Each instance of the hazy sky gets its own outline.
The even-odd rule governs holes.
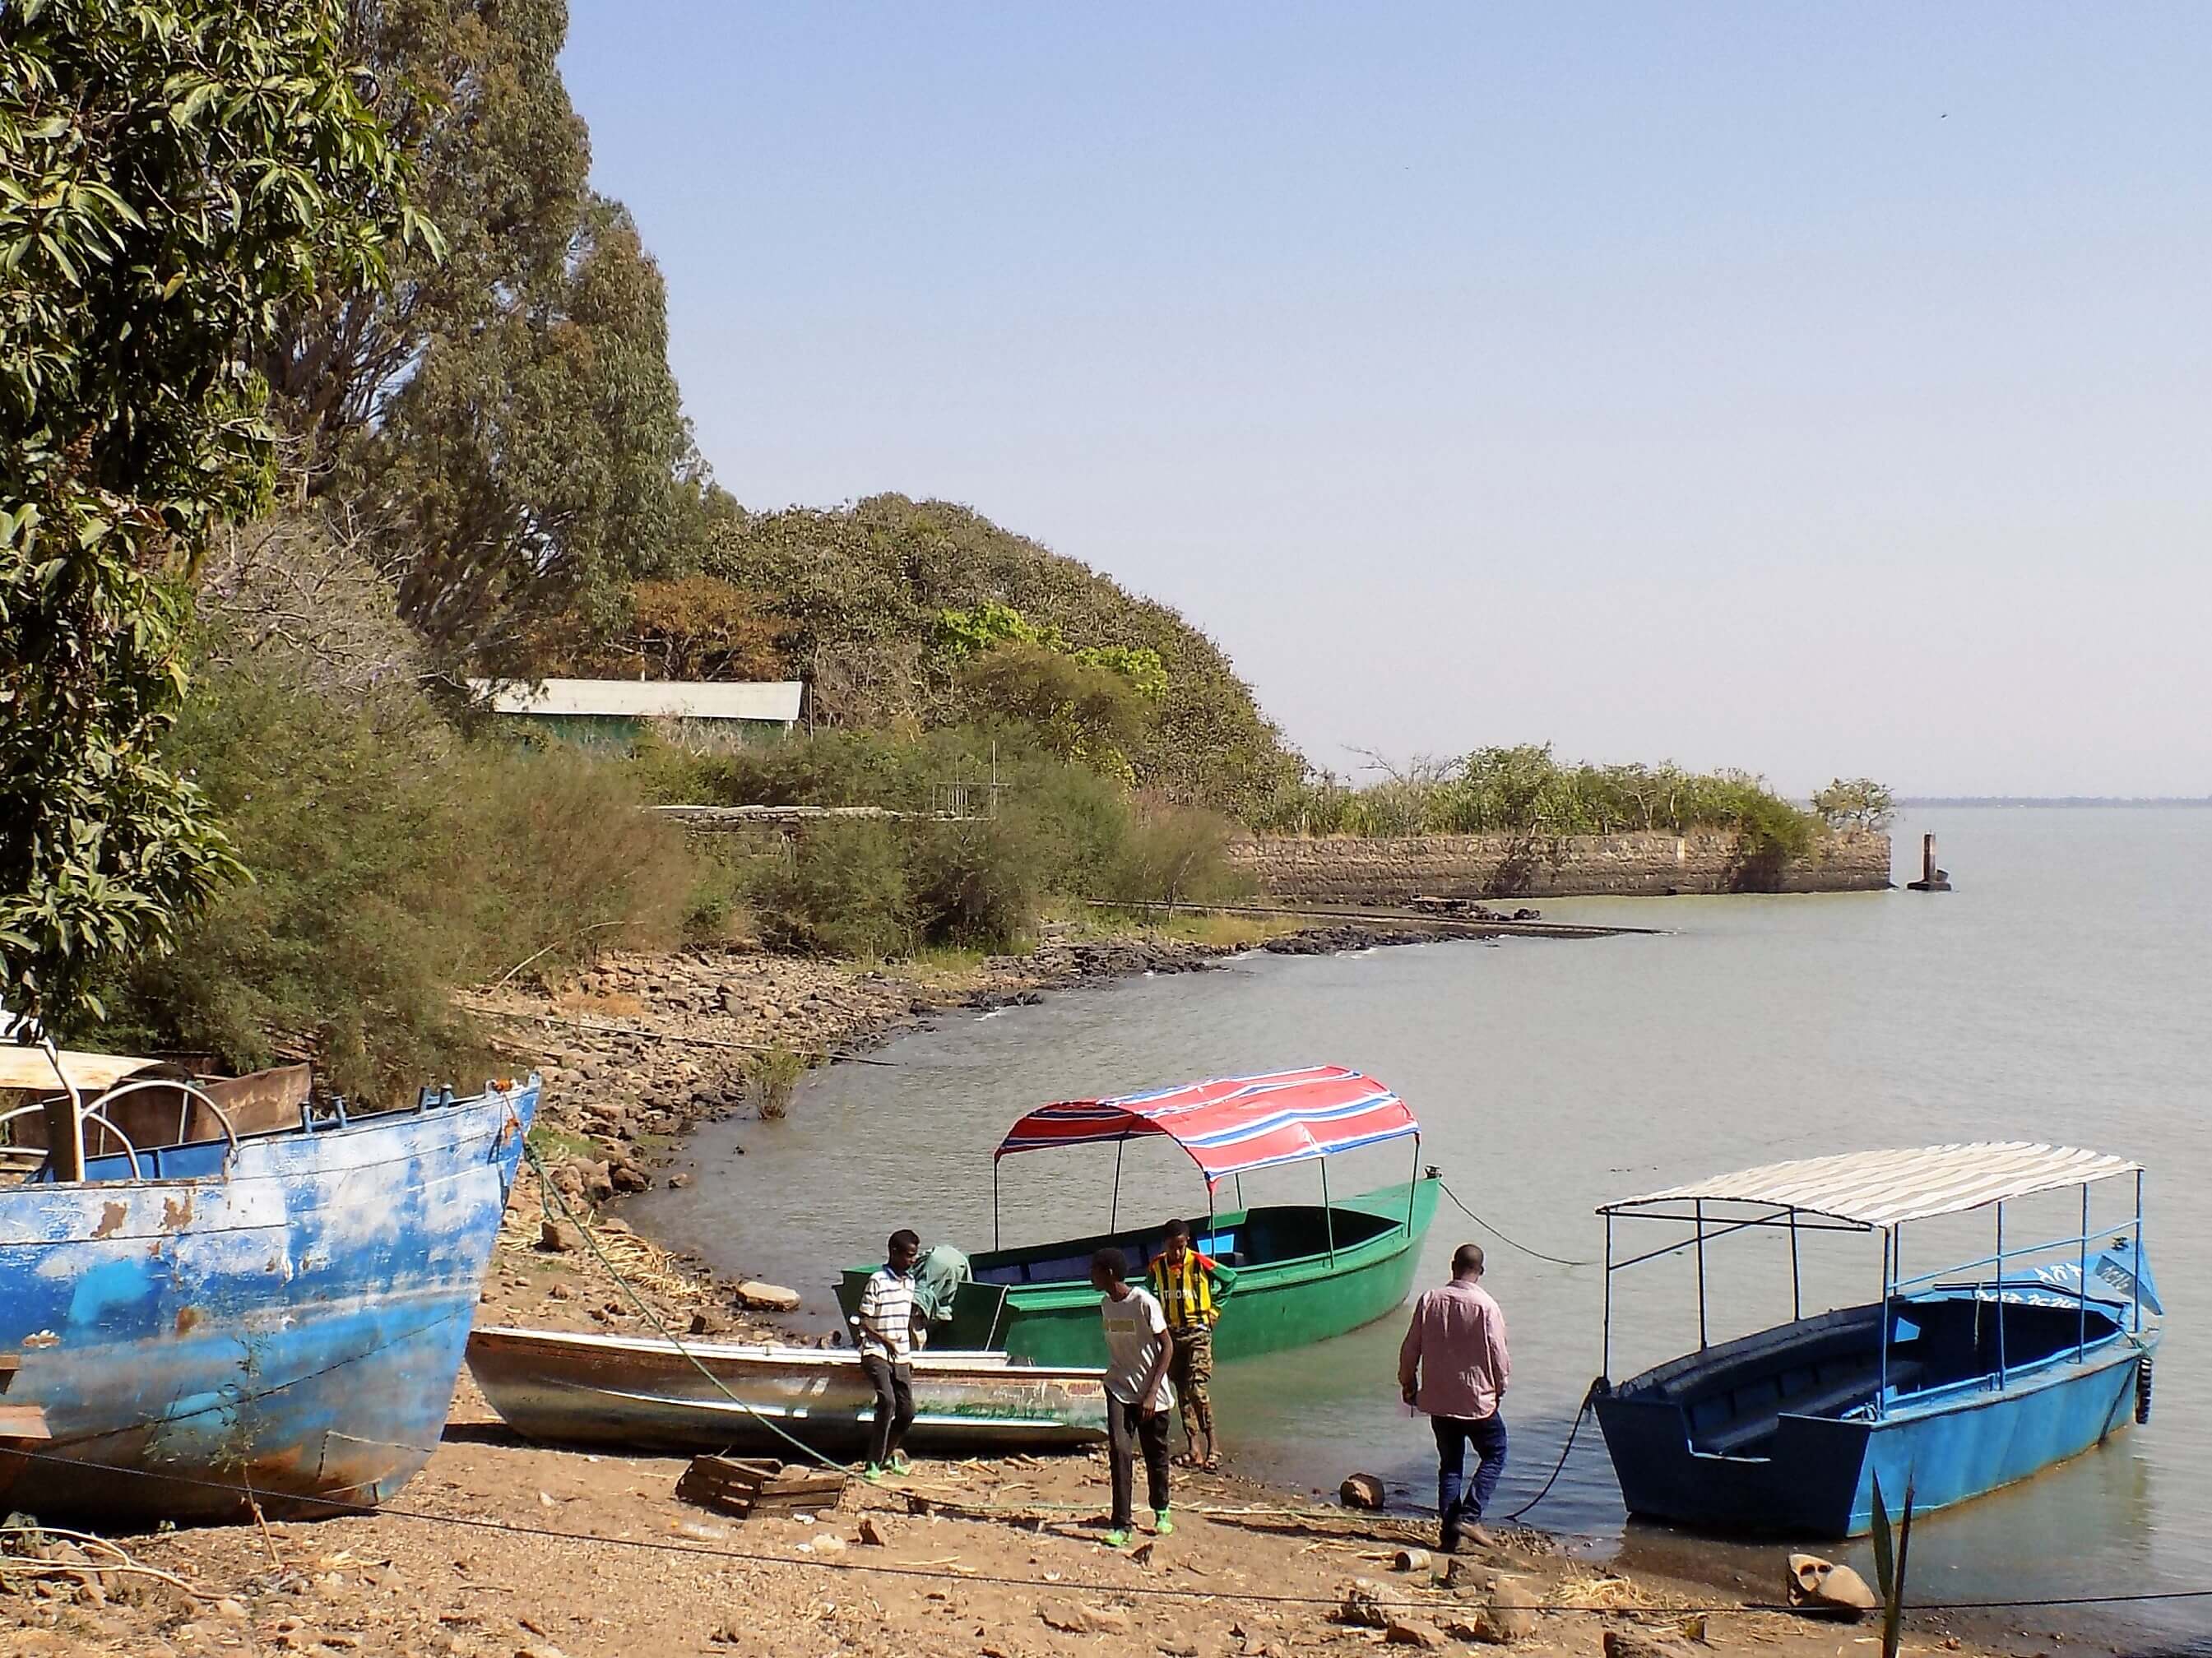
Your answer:
[[[836,502],[886,489],[959,501],[1178,607],[1224,642],[1269,710],[1317,762],[1346,767],[1347,744],[1407,754],[1549,738],[1569,756],[1746,765],[1793,789],[1866,772],[1911,792],[2212,792],[2212,7],[2050,5],[871,6],[574,0],[567,81],[593,133],[596,183],[629,203],[668,278],[675,367],[708,459],[748,506]]]

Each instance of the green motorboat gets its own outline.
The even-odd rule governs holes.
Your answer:
[[[1120,1146],[1133,1137],[1165,1136],[1183,1147],[1207,1180],[1208,1212],[1196,1246],[1237,1272],[1236,1290],[1214,1339],[1218,1358],[1237,1358],[1321,1341],[1385,1317],[1406,1300],[1438,1197],[1439,1174],[1419,1165],[1419,1126],[1401,1099],[1370,1078],[1342,1067],[1328,1066],[1196,1084],[1111,1099],[1064,1102],[1031,1111],[1011,1130],[994,1157],[994,1214],[997,1161],[1018,1151],[1109,1142],[1117,1144],[1115,1209],[1105,1233],[980,1254],[970,1260],[973,1281],[960,1286],[951,1323],[932,1331],[933,1349],[1002,1350],[1017,1359],[1052,1366],[1103,1364],[1105,1357],[1097,1294],[1088,1278],[1091,1256],[1105,1246],[1121,1248],[1135,1274],[1164,1247],[1159,1227],[1118,1227]],[[1344,1151],[1403,1138],[1413,1142],[1408,1180],[1349,1199],[1329,1198],[1326,1159]],[[1217,1209],[1218,1185],[1255,1169],[1309,1161],[1321,1163],[1321,1202]],[[872,1268],[854,1267],[843,1273],[838,1297],[849,1318]]]

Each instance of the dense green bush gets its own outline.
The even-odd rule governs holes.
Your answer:
[[[1237,832],[1235,825],[1218,814],[1153,799],[1140,804],[1114,868],[1107,891],[1114,898],[1144,902],[1203,903],[1249,896],[1249,882],[1231,868],[1226,859],[1226,846]]]
[[[907,732],[830,730],[758,749],[706,756],[648,744],[636,764],[656,799],[683,804],[873,806],[911,815],[896,818],[835,819],[807,824],[791,836],[781,855],[732,859],[752,870],[747,896],[765,940],[780,947],[861,957],[896,956],[934,944],[1011,950],[1034,934],[1042,909],[1055,897],[1195,902],[1242,890],[1229,872],[1223,848],[1235,829],[1223,817],[1155,797],[1136,798],[1097,771],[1054,753],[1049,737],[1019,726]],[[967,817],[940,817],[949,784],[968,784]]]
[[[908,875],[908,834],[901,824],[881,819],[831,820],[814,826],[793,841],[787,857],[773,864],[754,892],[763,941],[777,947],[869,959],[901,954],[913,949],[917,933]]]
[[[289,1054],[311,1055],[330,1084],[347,1093],[390,1098],[433,1078],[464,1079],[483,1060],[474,1031],[453,999],[461,987],[520,970],[548,972],[608,944],[655,945],[720,913],[707,872],[673,829],[641,811],[635,780],[619,762],[459,738],[405,680],[365,688],[332,682],[324,659],[219,623],[204,637],[192,693],[171,741],[170,757],[206,791],[252,879],[223,890],[170,957],[143,963],[109,990],[110,1020],[99,1040],[210,1053],[241,1069]]]

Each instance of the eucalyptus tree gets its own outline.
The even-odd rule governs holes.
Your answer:
[[[380,288],[330,282],[291,311],[268,350],[267,372],[297,440],[298,492],[367,535],[407,617],[447,666],[524,673],[538,667],[548,632],[603,634],[622,613],[633,580],[690,568],[703,544],[714,495],[684,421],[667,357],[665,285],[625,209],[589,190],[589,133],[570,101],[557,64],[568,23],[563,0],[350,0],[347,37],[373,70],[375,102],[416,169],[417,203],[443,233],[443,258],[402,259]]]

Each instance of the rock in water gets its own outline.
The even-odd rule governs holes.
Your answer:
[[[737,1285],[736,1297],[740,1304],[748,1309],[781,1313],[795,1311],[800,1305],[803,1298],[798,1291],[781,1286],[755,1280],[747,1280]]]
[[[1380,1509],[1387,1500],[1384,1485],[1381,1478],[1370,1473],[1356,1473],[1346,1478],[1340,1488],[1340,1499],[1346,1506],[1368,1509]]]
[[[1854,1621],[1881,1605],[1877,1596],[1854,1569],[1807,1554],[1792,1554],[1789,1559],[1788,1601],[1792,1607],[1810,1615],[1837,1617]]]

